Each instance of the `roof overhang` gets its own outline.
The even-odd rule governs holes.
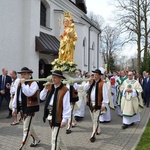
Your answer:
[[[41,53],[54,55],[58,55],[59,48],[60,44],[59,40],[54,36],[41,32],[40,31],[40,36],[38,37],[37,35],[35,38],[36,42],[35,43],[36,45],[35,50],[40,52]]]
[[[86,8],[85,0],[76,0],[76,4],[78,8],[80,8],[86,15],[87,13],[87,6]]]

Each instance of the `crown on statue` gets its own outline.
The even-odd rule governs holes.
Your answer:
[[[64,17],[66,18],[70,18],[68,19],[73,20],[73,18],[70,12],[64,12]]]

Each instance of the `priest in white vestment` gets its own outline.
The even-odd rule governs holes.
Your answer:
[[[121,101],[121,108],[123,119],[123,124],[122,128],[125,129],[129,127],[130,126],[134,125],[134,123],[140,121],[140,111],[142,110],[143,106],[143,99],[141,97],[142,88],[139,82],[138,81],[133,79],[133,72],[129,71],[131,72],[128,72],[128,79],[124,81],[120,88],[122,92],[123,95]]]

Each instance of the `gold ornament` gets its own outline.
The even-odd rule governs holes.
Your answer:
[[[73,20],[73,18],[70,12],[64,12],[64,17],[70,19],[68,20]]]

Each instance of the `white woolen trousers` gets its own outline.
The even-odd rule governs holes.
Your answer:
[[[30,135],[32,135],[32,136],[35,140],[37,142],[40,140],[35,132],[34,128],[33,127],[33,123],[35,116],[31,117],[33,116],[28,116],[24,119],[23,120],[23,136],[22,145],[22,149],[25,150],[29,140]]]
[[[60,135],[61,133],[61,128],[59,127],[52,127],[51,130],[51,136],[52,134],[51,141],[51,150],[61,150],[59,149],[63,150],[67,150],[66,146],[64,145],[63,140],[62,140]]]
[[[97,111],[93,110],[93,112],[90,111],[92,121],[93,125],[93,131],[91,137],[93,137],[93,136],[96,131],[96,129],[99,134],[100,132],[100,127],[99,120],[100,110],[95,110]],[[97,127],[98,127],[98,128],[97,129]]]

